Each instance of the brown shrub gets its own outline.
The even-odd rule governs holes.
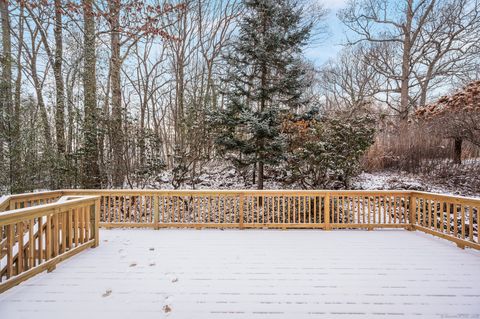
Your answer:
[[[428,128],[416,123],[406,123],[398,125],[388,125],[379,130],[375,138],[375,142],[366,153],[361,162],[363,168],[368,171],[374,171],[391,169],[404,171],[414,173],[428,173],[434,170],[440,170],[443,168],[451,168],[454,155],[454,151],[453,140],[437,134],[433,134]],[[462,158],[467,161],[467,164],[471,164],[468,159],[476,158],[480,156],[480,148],[471,143],[465,142],[462,152]],[[473,164],[480,165],[477,160]]]

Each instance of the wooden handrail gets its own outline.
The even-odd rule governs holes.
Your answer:
[[[50,191],[31,193],[18,194],[5,196],[0,203],[0,213],[4,211],[19,208],[24,208],[43,204],[55,201],[63,195],[63,192],[59,190],[55,191]]]
[[[410,213],[413,219],[412,224],[415,229],[455,242],[459,247],[463,248],[467,246],[473,248],[480,250],[480,231],[479,227],[480,221],[480,199],[468,197],[446,195],[424,192],[412,192],[412,195],[415,200]]]
[[[94,205],[95,201],[99,199],[99,196],[84,196],[67,201],[63,201],[47,204],[25,208],[16,209],[7,211],[0,214],[0,226],[13,223],[20,222],[24,220],[44,216],[46,213],[58,210],[63,211],[79,206],[81,204],[89,204]]]
[[[142,189],[101,189],[97,190],[93,189],[66,189],[61,191],[63,195],[79,195],[77,194],[87,195],[117,194],[119,195],[124,194],[149,195],[159,194],[170,195],[186,195],[190,194],[203,195],[237,195],[241,193],[248,195],[254,194],[275,195],[283,194],[300,195],[328,193],[337,194],[374,194],[378,195],[387,194],[411,194],[413,191],[401,190],[249,190],[206,190],[202,189],[196,190],[156,190],[148,189],[150,190]]]
[[[369,228],[405,225],[408,220],[406,203],[411,192],[407,191],[370,191],[298,190],[220,190],[63,190],[64,194],[75,195],[88,195],[93,194],[101,196],[101,225],[107,227],[136,227],[140,226],[157,228],[166,227],[238,227],[252,228],[261,227],[302,228],[330,228],[330,222],[341,228],[348,224],[350,228],[362,227],[370,222]],[[376,201],[378,206],[380,202],[386,205],[382,208],[383,218],[369,215],[380,213],[373,210]],[[397,219],[396,214],[401,214]],[[394,201],[396,212],[393,206]],[[391,212],[386,211],[391,208]]]
[[[101,227],[151,227],[156,229],[166,227],[187,227],[280,228],[318,228],[322,229],[361,228],[371,229],[378,228],[401,228],[424,231],[438,235],[443,238],[448,237],[462,247],[467,246],[479,249],[478,236],[478,213],[480,209],[480,199],[474,198],[404,190],[219,190],[63,190],[63,194],[76,195],[100,195]],[[441,230],[439,224],[430,224],[430,228],[425,224],[425,220],[416,216],[426,211],[422,203],[432,201],[444,202],[458,206],[458,222],[464,232],[453,231],[447,236],[447,225]],[[438,213],[438,220],[447,219],[446,212]],[[435,213],[430,219],[436,220]],[[462,216],[462,206],[465,210]],[[454,224],[452,215],[450,221]]]
[[[8,210],[0,213],[0,248],[2,252],[0,256],[0,293],[45,270],[52,270],[57,263],[89,247],[96,247],[99,243],[99,196],[73,196],[56,198],[58,194],[51,192],[46,194],[37,193],[30,197],[26,194],[12,196],[14,201],[22,200],[22,206],[26,204],[32,205],[34,200],[51,201],[56,197],[55,202],[22,208]]]
[[[462,203],[466,204],[479,205],[480,203],[480,198],[461,196],[454,195],[440,194],[428,192],[413,191],[412,194],[418,197],[428,197],[442,200],[448,200],[452,202]]]

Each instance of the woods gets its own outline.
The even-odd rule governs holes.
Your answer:
[[[427,166],[437,170],[441,163],[461,165],[464,158],[479,158],[478,93],[467,103],[461,100],[459,108],[467,108],[468,112],[452,112],[439,97],[450,95],[478,79],[480,74],[480,6],[477,0],[402,0],[394,3],[384,0],[348,2],[338,12],[338,21],[346,30],[341,49],[336,56],[320,63],[309,58],[312,46],[318,51],[327,51],[321,40],[329,36],[328,18],[335,15],[328,6],[314,0],[175,0],[166,2],[157,0],[0,0],[1,31],[0,142],[0,192],[8,193],[61,188],[151,188],[163,183],[165,175],[172,188],[196,188],[210,166],[232,167],[247,188],[269,188],[265,181],[274,181],[286,187],[311,189],[351,187],[351,179],[362,170],[387,169],[428,172]],[[453,117],[458,121],[444,121]]]

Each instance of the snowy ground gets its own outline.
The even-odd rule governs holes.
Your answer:
[[[382,171],[370,173],[363,172],[352,180],[350,189],[357,189],[410,190],[429,191],[444,194],[480,197],[480,181],[477,183],[470,182],[477,177],[475,172],[472,173],[473,176],[464,176],[465,182],[453,181],[452,178],[445,177],[441,178],[439,172],[433,173],[428,175],[418,174],[409,174],[405,172],[393,171]],[[202,169],[202,173],[198,174],[195,179],[195,189],[254,189],[256,185],[249,184],[245,185],[242,177],[238,175],[233,167],[221,162],[210,162]],[[161,189],[172,189],[171,181],[172,177],[171,172],[166,171],[151,184],[146,188]],[[265,182],[265,189],[299,189],[299,185],[294,185],[286,186],[270,177],[275,172],[269,171],[267,174]],[[465,167],[464,169],[458,169],[452,172],[455,174],[468,174],[469,170]],[[180,188],[182,189],[192,189],[191,184],[187,183]]]
[[[480,189],[473,187],[468,187],[471,185],[451,185],[440,180],[435,180],[430,176],[410,174],[403,172],[393,172],[387,171],[385,172],[363,173],[353,179],[352,188],[355,189],[392,190],[411,190],[426,191],[443,194],[452,195],[459,195],[475,197],[480,197]]]
[[[290,230],[286,231],[266,230],[102,230],[101,246],[86,251],[60,264],[54,272],[41,274],[0,295],[0,319],[40,318],[57,319],[72,318],[183,318],[187,319],[268,318],[382,318],[386,317],[417,318],[480,318],[480,253],[469,249],[461,250],[450,242],[417,232],[387,230],[383,231],[338,231]]]

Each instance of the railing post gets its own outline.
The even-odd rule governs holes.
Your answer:
[[[155,229],[158,230],[160,225],[160,218],[159,205],[158,196],[156,195],[153,196],[153,201],[154,215]]]
[[[93,247],[97,247],[99,244],[99,232],[100,212],[100,198],[99,198],[95,200],[94,211],[94,233],[95,239]]]
[[[331,229],[330,220],[330,193],[326,193],[325,196],[324,214],[325,230],[329,230]]]
[[[6,238],[7,258],[7,266],[6,271],[7,269],[6,275],[8,280],[14,274],[13,269],[13,264],[14,256],[13,247],[15,242],[13,225],[9,224],[10,225],[6,225]]]
[[[412,230],[411,231],[415,230],[415,226],[416,210],[416,196],[411,193],[409,197],[409,212],[410,222],[410,226],[408,230]]]
[[[242,229],[244,228],[243,222],[244,216],[244,195],[245,194],[241,193],[239,195],[239,228]]]

